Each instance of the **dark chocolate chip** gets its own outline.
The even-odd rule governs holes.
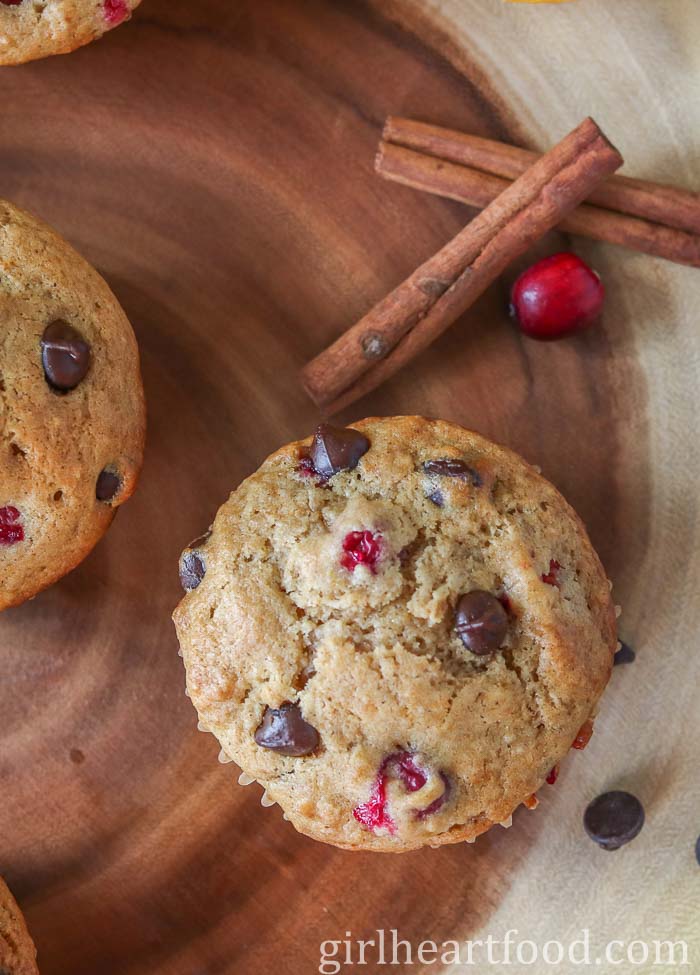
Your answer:
[[[90,346],[76,329],[61,319],[51,322],[45,329],[41,341],[42,362],[46,379],[50,386],[59,392],[67,392],[77,387],[87,374],[90,363]]]
[[[99,501],[108,502],[114,499],[118,492],[121,486],[121,478],[116,472],[106,467],[99,475],[96,484],[96,496]]]
[[[261,723],[255,733],[255,741],[260,746],[287,756],[298,757],[309,755],[316,750],[319,744],[319,732],[303,718],[298,704],[286,702],[278,708],[267,708]]]
[[[700,864],[700,837],[698,837],[695,847],[695,851],[696,859],[699,866]]]
[[[477,655],[487,654],[499,649],[505,638],[508,626],[508,616],[501,602],[491,593],[481,590],[474,590],[461,596],[457,604],[455,618],[455,627],[465,647]]]
[[[434,489],[431,493],[427,495],[428,499],[434,504],[439,507],[444,507],[444,496],[439,489]]]
[[[629,645],[621,641],[621,648],[615,653],[614,660],[614,666],[631,663],[636,659],[636,653]]]
[[[458,459],[448,458],[429,460],[423,463],[423,468],[426,473],[430,475],[455,478],[471,482],[476,487],[481,486],[482,480],[479,472],[472,468],[463,461]]]
[[[583,822],[586,833],[603,849],[613,851],[628,843],[636,837],[643,827],[645,816],[643,806],[636,797],[625,791],[611,791],[599,796],[590,803],[584,813]]]
[[[200,550],[204,546],[211,536],[211,529],[190,543],[181,555],[179,566],[179,575],[183,589],[188,592],[197,588],[206,574],[206,562]]]
[[[206,563],[200,552],[187,550],[182,553],[180,561],[179,572],[180,579],[183,589],[188,592],[197,588],[205,576],[206,570]]]
[[[325,423],[320,425],[316,431],[309,453],[314,468],[317,474],[327,479],[340,472],[355,469],[360,459],[370,449],[370,441],[358,431],[350,428],[340,428]]]

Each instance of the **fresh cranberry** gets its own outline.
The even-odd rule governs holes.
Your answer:
[[[386,788],[387,778],[381,771],[374,784],[369,800],[365,803],[359,805],[353,811],[354,818],[363,826],[373,832],[379,829],[385,829],[392,835],[396,833],[396,825],[388,813],[387,806]]]
[[[588,719],[581,728],[573,742],[571,747],[578,750],[584,750],[591,738],[593,733],[593,720]]]
[[[18,509],[13,506],[0,507],[0,545],[13,545],[24,540],[24,527],[19,523],[20,515]]]
[[[108,23],[115,26],[128,17],[130,11],[126,0],[104,0],[103,8],[104,16]]]
[[[404,786],[407,792],[411,793],[419,790],[424,787],[427,781],[427,773],[417,765],[413,755],[409,752],[402,752],[391,756],[384,761],[384,768],[394,771]]]
[[[380,828],[387,829],[391,835],[396,834],[396,824],[388,812],[387,783],[392,777],[400,780],[407,793],[417,792],[426,785],[428,778],[427,772],[417,764],[414,756],[411,752],[405,751],[391,754],[382,762],[368,801],[356,807],[353,811],[354,818],[364,826],[373,831]],[[442,771],[440,775],[445,787],[443,793],[424,809],[415,811],[416,819],[422,820],[438,811],[446,801],[451,791],[451,782]]]
[[[558,573],[562,568],[558,561],[554,559],[550,560],[549,571],[541,576],[542,581],[547,584],[560,589],[560,582],[558,577]]]
[[[444,772],[439,772],[444,785],[444,792],[436,798],[429,806],[424,809],[420,810],[416,813],[416,818],[422,820],[438,812],[448,799],[452,788],[450,780]]]
[[[379,558],[381,550],[381,536],[368,530],[348,532],[342,543],[343,553],[341,560],[341,565],[352,573],[357,565],[367,565],[372,573],[376,573],[376,564]]]
[[[559,774],[559,766],[555,765],[550,771],[546,778],[546,782],[551,785],[555,784],[558,778]]]
[[[600,314],[604,298],[604,287],[597,273],[573,253],[559,253],[538,262],[522,273],[514,283],[511,293],[511,309],[522,331],[527,335],[540,340],[553,340],[584,329],[594,324]]]

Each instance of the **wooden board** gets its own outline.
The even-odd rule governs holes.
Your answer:
[[[93,555],[59,586],[0,618],[0,866],[24,907],[37,942],[43,975],[198,975],[316,972],[322,939],[369,938],[381,927],[412,941],[477,938],[518,927],[522,937],[566,940],[587,926],[593,938],[687,938],[700,966],[696,905],[700,875],[691,850],[700,830],[698,765],[698,479],[697,392],[699,278],[696,272],[577,240],[574,245],[603,273],[610,295],[603,329],[547,347],[520,340],[505,317],[508,279],[496,286],[419,361],[343,416],[416,412],[460,421],[518,449],[558,485],[583,515],[625,607],[621,631],[640,651],[637,664],[616,669],[591,746],[571,759],[536,813],[518,812],[513,830],[494,829],[474,845],[389,857],[342,853],[298,836],[275,809],[259,808],[260,787],[239,788],[232,766],[218,766],[215,739],[197,733],[169,615],[179,597],[176,564],[181,547],[204,528],[227,493],[277,445],[310,432],[319,418],[297,385],[297,369],[464,224],[466,209],[378,181],[371,168],[381,122],[387,113],[402,113],[544,148],[591,111],[641,175],[691,184],[697,176],[697,53],[700,19],[694,0],[660,0],[648,6],[581,0],[563,7],[504,5],[494,0],[377,3],[378,12],[354,0],[200,0],[195,5],[146,0],[131,23],[77,54],[0,72],[0,191],[52,223],[104,273],[132,320],[140,342],[149,408],[149,445],[141,488]],[[636,844],[612,856],[584,839],[579,819],[589,798],[616,785],[637,792],[647,805],[648,823]],[[554,234],[541,252],[571,244]]]

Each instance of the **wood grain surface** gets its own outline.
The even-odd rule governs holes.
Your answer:
[[[698,500],[697,372],[700,356],[698,272],[592,243],[573,242],[604,276],[609,297],[603,327],[567,342],[544,346],[521,339],[506,319],[508,278],[493,288],[421,358],[343,417],[414,412],[453,419],[517,448],[559,486],[585,519],[625,609],[621,633],[639,650],[636,664],[616,668],[590,747],[571,758],[535,813],[519,810],[512,830],[495,829],[473,845],[393,857],[339,852],[301,837],[272,809],[259,808],[260,788],[239,788],[233,766],[218,766],[215,739],[197,733],[169,614],[179,598],[176,565],[180,548],[205,528],[229,491],[280,443],[309,433],[319,419],[298,385],[297,370],[464,224],[469,210],[377,179],[371,169],[382,121],[391,112],[545,148],[590,112],[620,147],[633,174],[694,185],[700,146],[699,57],[700,14],[693,0],[660,0],[645,6],[589,0],[558,6],[503,5],[497,0],[378,1],[375,10],[355,0],[200,0],[195,5],[145,0],[131,23],[77,54],[0,72],[0,193],[49,221],[104,273],[133,322],[141,347],[149,413],[149,443],[141,487],[92,556],[60,585],[0,618],[0,867],[26,912],[44,975],[224,975],[317,972],[320,942],[394,928],[412,942],[502,935],[509,926],[541,942],[591,928],[591,939],[675,937],[689,940],[700,971],[699,879],[692,848],[700,829],[698,777]],[[640,839],[617,854],[602,853],[583,836],[580,819],[587,800],[610,787],[630,788],[646,803],[648,820]],[[540,253],[572,245],[553,234]]]

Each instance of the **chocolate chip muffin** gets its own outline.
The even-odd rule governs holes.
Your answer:
[[[18,64],[56,54],[67,53],[96,39],[128,19],[141,0],[0,0],[0,65]]]
[[[0,877],[0,974],[5,975],[38,975],[36,960],[36,951],[19,908],[6,885]]]
[[[313,438],[281,448],[233,493],[217,514],[211,531],[184,550],[180,568],[186,594],[174,615],[187,673],[187,688],[202,723],[222,744],[222,760],[233,760],[265,789],[264,804],[277,802],[298,830],[316,839],[351,849],[400,851],[473,839],[496,823],[505,824],[518,804],[534,805],[533,795],[587,727],[611,672],[617,636],[609,583],[579,519],[554,487],[516,454],[454,424],[415,417],[367,419],[346,430],[323,424]]]
[[[145,427],[145,413],[137,346],[131,327],[115,297],[98,273],[49,227],[7,202],[0,201],[0,610],[22,602],[67,573],[85,557],[107,529],[117,509],[133,493],[142,461]]]

